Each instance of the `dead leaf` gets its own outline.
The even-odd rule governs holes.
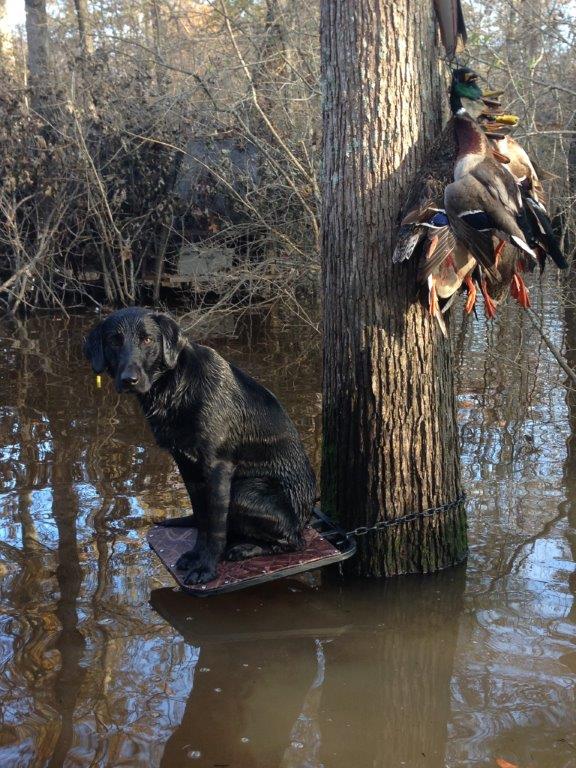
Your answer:
[[[499,768],[519,768],[517,765],[510,762],[502,758],[496,758],[496,763]]]

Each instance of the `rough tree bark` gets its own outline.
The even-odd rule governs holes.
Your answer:
[[[441,131],[445,87],[438,55],[433,5],[429,0],[321,0],[321,36],[324,97],[322,252],[324,295],[324,391],[322,493],[323,509],[350,527],[400,516],[457,499],[461,492],[458,443],[450,347],[415,297],[415,264],[393,266],[391,256],[402,200],[431,143]],[[432,517],[401,525],[359,539],[359,553],[350,566],[360,573],[376,576],[433,571],[462,561],[467,549],[465,508],[462,504]]]
[[[26,22],[27,50],[28,81],[31,93],[31,107],[42,115],[46,112],[46,96],[48,92],[49,62],[48,30],[47,23],[46,0],[25,0]]]

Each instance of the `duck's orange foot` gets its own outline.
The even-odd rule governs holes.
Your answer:
[[[497,306],[493,299],[489,295],[485,279],[481,281],[481,291],[484,299],[485,307],[485,314],[488,319],[493,319],[496,315],[496,310]]]
[[[528,290],[522,278],[515,272],[511,281],[510,292],[513,298],[524,308],[529,308],[531,305]]]
[[[475,283],[472,279],[470,275],[465,276],[465,282],[468,293],[467,298],[465,305],[465,310],[466,314],[471,314],[475,306],[477,295],[477,289]]]
[[[500,258],[503,250],[507,242],[503,240],[499,240],[499,242],[494,252],[494,264],[497,269],[498,267]]]

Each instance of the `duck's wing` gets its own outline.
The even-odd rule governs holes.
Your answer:
[[[546,207],[547,202],[546,195],[540,180],[535,164],[526,151],[516,140],[511,137],[506,137],[506,152],[510,159],[509,170],[513,175],[521,186],[537,202]]]
[[[454,236],[467,250],[494,280],[499,280],[499,273],[495,263],[494,243],[491,233],[495,228],[495,224],[487,212],[478,194],[478,183],[468,175],[447,186],[445,192],[445,208]]]
[[[423,206],[415,208],[408,212],[402,221],[398,234],[392,258],[393,263],[400,263],[411,258],[418,248],[419,244],[431,236],[431,231],[439,231],[443,247],[445,236],[443,230],[448,227],[448,221],[444,210],[438,206],[437,202],[432,203],[426,202]]]
[[[517,218],[522,211],[523,203],[517,183],[511,173],[501,164],[493,158],[488,158],[476,166],[470,173],[494,199],[495,203],[501,205],[512,217]]]
[[[397,238],[392,258],[393,263],[400,263],[410,259],[425,236],[425,231],[419,227],[415,227],[412,225],[405,225],[400,228]]]
[[[568,268],[568,264],[561,250],[545,205],[546,196],[534,164],[522,146],[515,139],[507,138],[507,146],[511,159],[509,169],[516,179],[521,194],[525,216],[525,225],[523,229],[531,246],[537,246],[543,256],[540,266],[543,270],[545,257],[549,256],[560,269]]]
[[[418,277],[419,282],[426,282],[429,276],[437,272],[441,266],[454,252],[456,245],[456,240],[448,224],[440,228],[434,230],[430,229],[427,236],[427,246],[419,266]]]
[[[529,256],[537,264],[537,257],[532,247],[532,229],[524,198],[516,180],[510,171],[493,158],[488,158],[472,169],[469,175],[478,186],[476,196],[481,203],[478,207],[487,213],[491,220],[494,233],[505,239],[509,239],[512,244]]]

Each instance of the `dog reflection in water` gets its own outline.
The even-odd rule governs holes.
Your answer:
[[[188,584],[206,583],[216,578],[219,559],[239,560],[253,556],[299,550],[303,545],[303,529],[311,514],[315,491],[314,474],[295,426],[273,394],[240,369],[226,361],[211,348],[187,340],[176,321],[168,315],[143,308],[127,308],[113,313],[92,329],[85,343],[84,351],[95,373],[107,372],[114,380],[117,391],[135,393],[159,446],[169,451],[177,464],[188,492],[194,515],[189,524],[199,528],[195,548],[179,557],[177,568],[187,572],[184,581]],[[163,523],[182,525],[182,519]]]

